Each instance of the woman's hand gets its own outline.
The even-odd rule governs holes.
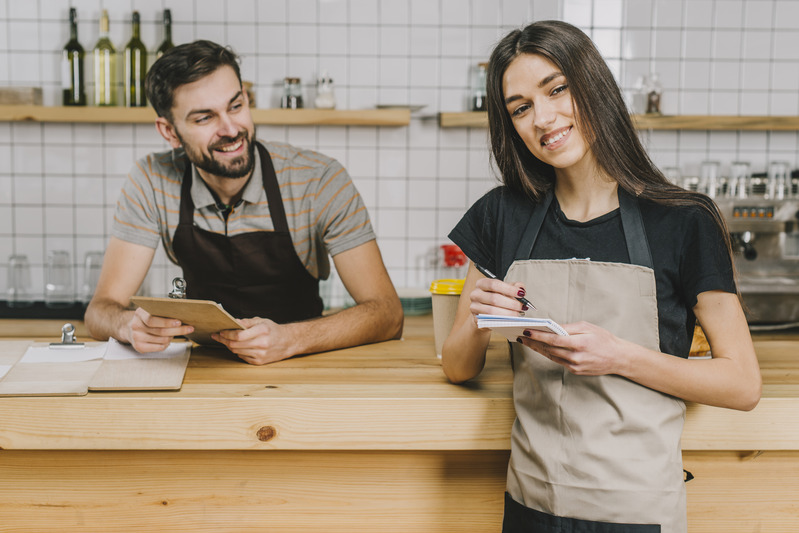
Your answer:
[[[625,375],[625,354],[628,348],[624,345],[630,344],[604,329],[588,322],[579,322],[563,326],[570,336],[563,336],[535,329],[525,330],[523,337],[519,337],[518,341],[547,358],[565,367],[573,374],[594,376],[612,374]]]
[[[470,299],[469,309],[475,321],[478,314],[490,314],[512,316],[517,316],[524,313],[528,308],[515,298],[525,296],[526,292],[522,283],[508,283],[501,280],[481,277],[477,280],[474,288],[469,295]]]

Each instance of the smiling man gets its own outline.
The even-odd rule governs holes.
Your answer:
[[[146,78],[147,97],[157,112],[156,128],[173,149],[143,157],[132,169],[120,195],[100,280],[84,320],[95,339],[116,338],[142,352],[160,351],[176,336],[191,333],[192,328],[172,319],[150,315],[142,309],[128,310],[129,298],[140,288],[160,241],[170,259],[182,267],[190,298],[215,300],[238,319],[246,329],[221,332],[213,337],[249,364],[265,364],[290,357],[394,338],[401,334],[403,317],[400,302],[384,266],[365,206],[344,168],[336,161],[321,154],[284,144],[257,142],[246,93],[242,89],[238,58],[230,49],[205,40],[173,47],[152,66]],[[323,305],[317,283],[329,275],[328,255],[332,256],[337,272],[357,305],[322,318]]]

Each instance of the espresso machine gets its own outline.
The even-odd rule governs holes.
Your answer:
[[[799,326],[799,174],[786,172],[785,178],[775,184],[770,170],[769,174],[748,176],[745,188],[729,188],[722,184],[714,197],[731,234],[735,265],[738,272],[738,286],[743,298],[747,318],[753,329],[763,329]]]

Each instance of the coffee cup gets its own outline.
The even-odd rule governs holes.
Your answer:
[[[440,360],[444,342],[453,326],[459,299],[463,288],[464,279],[439,279],[431,283],[430,292],[431,292],[433,316],[434,328],[434,336],[436,355]]]

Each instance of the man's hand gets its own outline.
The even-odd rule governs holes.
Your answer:
[[[127,336],[129,342],[137,352],[142,353],[155,352],[165,350],[175,336],[187,335],[194,331],[193,326],[183,325],[181,321],[175,319],[153,316],[141,308],[137,308],[132,315],[127,327]]]
[[[225,330],[212,335],[213,339],[225,345],[229,350],[237,355],[245,362],[256,365],[261,365],[278,361],[286,358],[294,354],[289,350],[291,338],[288,331],[291,326],[278,324],[271,320],[259,318],[238,320],[245,329],[241,330]]]

